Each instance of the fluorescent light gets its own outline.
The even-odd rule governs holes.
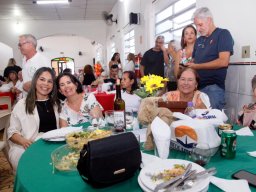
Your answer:
[[[44,0],[39,0],[34,2],[37,4],[69,4],[70,2],[70,0],[50,0],[42,1]]]

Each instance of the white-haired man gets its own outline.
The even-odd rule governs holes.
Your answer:
[[[36,39],[33,35],[29,34],[24,34],[20,36],[19,37],[19,41],[18,46],[22,55],[24,56],[22,66],[23,86],[23,90],[24,90],[23,94],[26,95],[31,86],[31,81],[34,74],[36,70],[42,67],[50,67],[51,69],[51,64],[49,60],[45,57],[36,51],[37,44],[37,40]]]
[[[158,36],[156,39],[155,43],[155,47],[152,48],[145,52],[145,53],[143,56],[140,67],[140,71],[142,76],[152,74],[158,75],[164,77],[164,63],[169,64],[169,59],[167,50],[164,46],[164,36]]]
[[[200,37],[196,41],[194,46],[193,57],[193,63],[189,63],[188,66],[194,69],[199,73],[200,79],[199,89],[204,92],[209,96],[212,108],[223,109],[225,104],[225,82],[227,70],[229,63],[230,57],[233,53],[233,46],[234,44],[233,39],[229,31],[226,29],[217,28],[214,24],[213,17],[210,11],[207,7],[203,7],[196,10],[193,16],[194,22],[199,33]]]

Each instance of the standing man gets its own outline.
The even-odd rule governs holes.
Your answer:
[[[42,55],[36,51],[37,44],[37,40],[36,39],[33,35],[29,34],[26,34],[19,36],[19,41],[18,46],[22,55],[24,56],[22,66],[23,86],[24,94],[22,95],[26,95],[31,86],[31,81],[33,76],[37,69],[41,68],[42,67],[47,67],[51,68],[51,65],[49,61]]]
[[[156,39],[155,43],[155,47],[152,48],[145,52],[145,53],[143,56],[140,66],[140,71],[142,76],[152,74],[158,75],[164,77],[164,64],[165,64],[169,65],[169,61],[167,49],[164,46],[164,36],[158,36]]]
[[[234,43],[230,32],[226,29],[217,28],[214,24],[212,14],[208,8],[203,7],[196,10],[193,16],[194,22],[199,33],[200,37],[196,41],[194,46],[193,55],[194,63],[188,63],[188,66],[194,69],[196,69],[199,74],[200,78],[199,89],[205,93],[209,96],[212,108],[223,109],[225,104],[225,82],[227,70],[229,63],[230,57],[233,53],[233,45]]]

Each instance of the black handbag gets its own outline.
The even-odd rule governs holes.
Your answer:
[[[96,187],[103,187],[108,186],[113,184],[127,179],[133,176],[136,171],[140,168],[141,160],[141,156],[140,147],[138,141],[133,133],[129,132],[130,133],[124,133],[88,142],[80,152],[80,158],[78,162],[77,168],[83,180],[88,183]]]

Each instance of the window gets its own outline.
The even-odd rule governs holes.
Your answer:
[[[125,52],[125,58],[127,58],[127,55],[130,53],[135,53],[135,35],[134,30],[132,30],[126,34],[124,38],[124,42],[125,46],[124,50]]]
[[[185,26],[193,23],[191,19],[196,7],[196,0],[179,0],[177,1],[155,15],[155,36],[163,35],[165,37],[165,41],[166,45],[170,40],[176,39],[174,40],[180,41],[181,35],[182,30]]]
[[[111,46],[111,58],[113,56],[116,51],[115,47],[115,43],[112,43]]]

